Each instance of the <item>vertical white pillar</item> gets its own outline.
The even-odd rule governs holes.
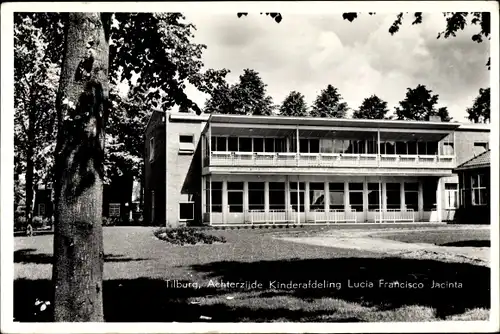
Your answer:
[[[243,188],[243,214],[244,218],[243,220],[244,224],[247,220],[247,216],[249,219],[249,192],[248,181],[244,181]]]
[[[364,217],[363,221],[366,222],[368,219],[368,184],[367,179],[368,178],[364,177],[363,184],[363,217]]]
[[[264,184],[264,208],[265,212],[269,212],[269,192],[269,181],[265,181]]]
[[[227,223],[227,217],[229,212],[228,203],[227,181],[225,178],[222,182],[222,222],[223,224]]]
[[[437,220],[440,224],[442,221],[442,206],[443,196],[442,191],[443,193],[442,186],[442,179],[440,178],[438,179],[437,188],[436,200],[437,204],[436,206],[437,216]]]
[[[418,184],[418,219],[421,220],[423,219],[423,200],[424,202],[423,193],[423,186],[422,179],[419,179]]]
[[[344,211],[346,212],[350,211],[349,193],[348,182],[349,181],[344,181]]]
[[[305,181],[304,206],[304,212],[305,222],[307,222],[310,210],[310,200],[309,196],[310,188],[310,183],[309,181]]]
[[[206,210],[206,178],[207,177],[203,176],[201,178],[201,217],[202,223],[204,222],[204,218]]]
[[[209,181],[209,199],[208,203],[209,217],[209,224],[213,226],[212,203],[213,192],[212,187],[212,175],[208,175]]]
[[[386,182],[382,182],[382,210],[385,211],[387,210],[387,180]]]
[[[406,210],[405,196],[404,189],[404,181],[401,181],[400,184],[400,203],[401,203],[400,207],[402,211],[405,210]]]
[[[290,220],[290,216],[292,213],[291,207],[290,192],[290,186],[289,177],[287,176],[285,180],[285,199],[286,215],[288,220]]]
[[[325,193],[324,198],[324,209],[326,213],[329,209],[330,205],[329,186],[329,182],[327,181],[325,181],[324,184]]]

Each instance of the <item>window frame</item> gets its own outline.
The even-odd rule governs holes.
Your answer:
[[[244,192],[245,188],[244,183],[243,181],[228,181],[227,184],[227,197],[228,201],[227,205],[229,214],[230,213],[243,213],[244,211],[244,201],[245,203],[244,196]],[[236,193],[241,194],[241,205],[239,204],[230,204],[230,199],[236,198],[230,195],[232,194],[230,193],[234,194]],[[241,189],[230,189],[230,184],[241,184]],[[233,211],[232,212],[231,207],[236,207],[240,208],[241,206],[241,211]]]
[[[194,201],[181,201],[177,204],[179,204],[178,219],[181,222],[185,222],[189,221],[194,220]],[[192,205],[192,213],[191,217],[193,218],[181,218],[181,205],[183,205],[184,204],[188,204]]]
[[[483,191],[485,196],[487,192],[487,186],[485,185],[483,186],[480,181],[480,177],[481,175],[484,182],[485,177],[485,173],[478,173],[476,174],[471,175],[471,204],[474,206],[486,206],[488,201],[488,200],[485,199],[486,196],[481,197],[485,200],[484,203],[480,203],[482,202],[476,203],[475,189],[476,191],[477,189],[478,193],[479,200],[480,202],[481,196],[480,195]],[[477,186],[474,186],[474,178],[476,178],[477,182]]]
[[[445,196],[445,209],[448,210],[452,210],[456,209],[460,206],[459,201],[459,188],[458,183],[446,183],[444,184]],[[450,203],[450,194],[454,193],[455,201],[455,206],[451,206]],[[446,186],[448,185],[453,185],[456,187],[453,189],[447,189]]]

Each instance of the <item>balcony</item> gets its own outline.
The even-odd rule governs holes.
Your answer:
[[[391,168],[427,168],[450,169],[456,167],[455,156],[445,155],[396,155],[392,154],[388,155],[368,154],[322,153],[276,153],[212,151],[210,158],[210,167],[303,167],[315,168],[316,167],[324,168],[347,167],[361,167],[368,168],[372,167]]]

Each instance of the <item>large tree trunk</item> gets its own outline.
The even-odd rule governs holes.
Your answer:
[[[63,322],[78,321],[103,321],[102,281],[103,274],[102,203],[103,188],[104,130],[108,92],[108,71],[110,15],[95,13],[69,13],[67,17],[65,36],[65,50],[57,102],[58,124],[58,134],[56,152],[55,185],[55,223],[53,276],[54,292],[54,320]]]
[[[26,191],[26,201],[25,205],[26,207],[25,212],[27,225],[32,224],[32,219],[34,192],[34,186],[33,182],[34,178],[34,160],[33,162],[35,140],[34,137],[34,122],[31,110],[30,112],[27,137],[28,144],[26,155]]]

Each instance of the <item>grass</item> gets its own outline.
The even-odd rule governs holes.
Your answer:
[[[288,233],[315,234],[318,229],[256,229],[203,231],[208,234],[227,239],[226,243],[185,247],[166,243],[153,235],[155,228],[133,227],[110,227],[104,229],[104,249],[106,255],[104,269],[104,309],[106,321],[177,322],[213,321],[218,322],[234,322],[319,321],[323,322],[386,321],[424,321],[447,320],[453,318],[482,320],[488,317],[490,304],[489,295],[490,268],[470,264],[396,258],[358,250],[323,247],[278,240],[272,236]],[[51,321],[50,309],[33,317],[33,305],[37,297],[42,301],[51,300],[51,287],[52,235],[15,238],[15,251],[14,314],[17,321]],[[341,282],[342,288],[296,289],[270,286],[270,281],[301,283],[299,282],[318,281]],[[420,290],[379,288],[376,284],[381,278],[387,281],[416,281],[425,283],[426,287]],[[259,282],[263,286],[246,288],[214,288],[209,282],[228,282]],[[463,285],[462,289],[429,289],[433,280],[442,281],[460,281]],[[348,280],[359,282],[374,282],[374,288],[348,288]]]
[[[377,234],[376,237],[409,243],[424,243],[442,246],[471,247],[490,247],[490,229],[468,229],[466,230],[431,231],[412,231],[404,233],[395,232],[397,233]]]

